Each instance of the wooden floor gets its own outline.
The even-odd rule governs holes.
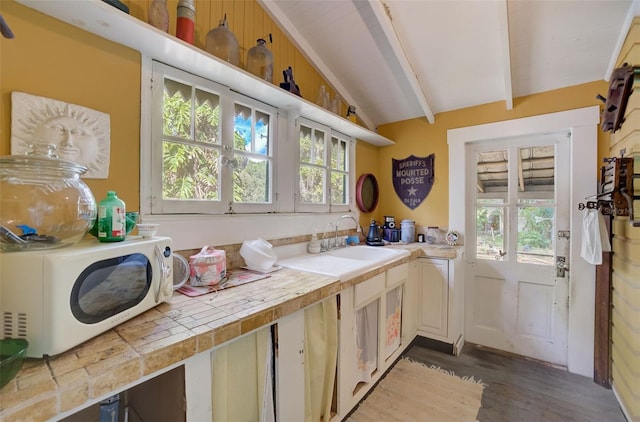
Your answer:
[[[482,398],[482,406],[478,414],[478,421],[483,422],[499,422],[503,421],[516,422],[572,422],[625,422],[625,418],[612,391],[594,383],[592,379],[569,373],[565,370],[556,368],[537,362],[467,343],[458,357],[439,352],[415,343],[404,354],[411,359],[452,371],[459,376],[472,376],[486,384]]]

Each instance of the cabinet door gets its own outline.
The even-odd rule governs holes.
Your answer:
[[[403,289],[404,285],[400,284],[391,290],[387,291],[385,301],[385,333],[382,334],[385,341],[385,354],[384,356],[387,360],[401,345],[402,314],[403,304]]]
[[[305,419],[304,353],[304,314],[302,310],[277,321],[277,355],[276,364],[277,372],[276,383],[277,420],[282,421],[300,421]]]
[[[418,260],[414,260],[409,265],[409,273],[407,283],[406,282],[403,301],[402,322],[402,344],[409,344],[414,338],[417,332],[418,320],[418,304],[420,273],[421,275],[420,266]]]
[[[421,259],[420,262],[422,275],[420,298],[421,296],[419,327],[421,331],[443,337],[447,337],[448,325],[447,321],[449,289],[448,286],[448,261],[435,259]]]

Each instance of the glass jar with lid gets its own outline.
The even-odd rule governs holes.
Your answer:
[[[37,145],[24,155],[13,155],[0,157],[0,244],[0,251],[10,251],[55,248],[73,244],[80,240],[94,224],[97,212],[95,199],[91,189],[79,178],[88,168],[73,162],[59,159],[54,155],[55,145]]]

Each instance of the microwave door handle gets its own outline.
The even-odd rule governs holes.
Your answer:
[[[159,246],[155,245],[156,258],[160,267],[162,271],[162,281],[159,282],[158,285],[155,298],[155,302],[158,303],[160,299],[160,294],[162,290],[162,287],[171,274],[170,275],[171,269],[169,266],[165,265],[163,258],[163,254]]]

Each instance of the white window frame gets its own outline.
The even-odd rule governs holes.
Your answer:
[[[351,142],[350,155],[350,183],[349,206],[340,210],[334,209],[329,212],[299,212],[295,206],[298,178],[298,144],[296,128],[297,119],[301,116],[298,109],[277,109],[278,119],[274,129],[279,134],[274,140],[274,166],[274,197],[275,211],[270,213],[203,214],[192,211],[188,214],[166,212],[162,214],[152,213],[152,204],[155,200],[152,195],[152,185],[155,181],[152,175],[153,162],[151,149],[152,141],[151,115],[153,111],[151,83],[153,75],[152,68],[153,58],[142,55],[141,62],[140,170],[140,211],[142,221],[149,223],[160,223],[159,235],[171,237],[174,250],[198,249],[207,244],[220,245],[239,243],[251,238],[276,239],[310,234],[313,230],[321,232],[330,224],[334,224],[339,216],[348,211],[358,220],[360,212],[355,207],[355,139]]]
[[[151,176],[151,199],[150,210],[152,214],[208,214],[273,212],[276,206],[273,193],[276,188],[274,169],[276,165],[275,142],[278,123],[278,114],[275,108],[230,90],[225,87],[206,79],[163,64],[154,60],[152,64],[151,101]],[[220,165],[220,193],[219,200],[162,200],[162,164],[163,132],[162,125],[163,113],[162,108],[165,76],[170,79],[218,95],[220,99],[220,133],[221,143],[210,147],[220,150],[220,155],[232,160],[234,156],[234,129],[235,103],[240,104],[249,108],[254,112],[258,110],[270,116],[268,147],[269,154],[263,157],[269,161],[269,200],[264,203],[233,203],[233,168],[229,165]]]
[[[318,123],[303,117],[296,118],[295,133],[296,154],[295,158],[297,163],[295,182],[295,212],[319,212],[328,213],[347,212],[351,211],[351,207],[354,202],[355,173],[355,140],[352,138],[333,130],[329,127]],[[323,166],[326,178],[325,183],[324,198],[324,202],[315,204],[301,202],[300,185],[300,171],[302,163],[300,161],[300,147],[299,136],[301,125],[315,130],[319,130],[325,133],[326,146],[324,151],[325,157],[325,162]],[[332,169],[331,166],[331,158],[332,138],[336,138],[347,142],[347,168],[346,173],[348,173],[347,194],[348,201],[347,204],[331,204],[330,182]]]

